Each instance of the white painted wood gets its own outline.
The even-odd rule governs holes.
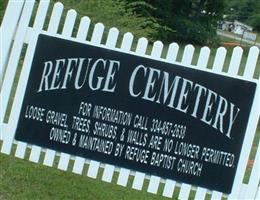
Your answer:
[[[210,54],[210,49],[207,47],[202,47],[200,51],[199,57],[197,63],[197,67],[201,69],[207,68],[209,58]]]
[[[154,42],[151,54],[152,59],[153,58],[157,58],[157,59],[161,57],[162,52],[163,48],[163,43],[161,41],[158,41]]]
[[[78,174],[82,174],[85,162],[85,158],[84,158],[77,156],[75,159],[75,161],[73,167],[72,172]]]
[[[224,47],[219,47],[217,50],[214,60],[213,66],[212,70],[215,72],[222,72],[222,71],[224,64],[227,51]]]
[[[80,41],[85,41],[87,36],[90,24],[90,19],[87,17],[82,17],[80,23],[76,38]],[[82,173],[84,166],[85,162],[85,158],[84,158],[77,156],[76,156],[72,171],[77,174],[82,174]]]
[[[143,37],[144,38],[141,38],[139,39],[137,44],[136,51],[135,51],[137,55],[143,55],[147,52],[146,51],[148,45],[148,41],[147,39]]]
[[[108,47],[110,49],[115,49],[115,48],[117,41],[119,33],[119,30],[118,29],[113,27],[113,28],[110,29],[108,35],[106,43],[106,47]]]
[[[20,142],[21,141],[17,142],[17,145],[15,153],[15,157],[17,157],[23,159],[24,159],[26,151],[27,143],[21,142]]]
[[[228,74],[230,74],[237,75],[239,70],[239,68],[241,61],[243,53],[243,49],[240,47],[238,46],[234,48],[233,51],[231,59],[228,70]]]
[[[87,174],[88,177],[96,179],[95,178],[97,177],[98,171],[100,164],[101,163],[93,160],[91,160],[89,166]]]
[[[169,46],[166,57],[166,60],[171,63],[174,63],[176,61],[179,49],[179,45],[176,43],[171,43]]]
[[[130,174],[130,170],[129,169],[121,168],[120,169],[119,175],[118,177],[117,184],[125,187],[127,186],[128,179]]]
[[[257,194],[255,198],[257,200],[259,200],[260,198],[260,185],[258,188]]]
[[[133,40],[133,35],[130,33],[125,33],[123,37],[123,39],[121,45],[120,50],[124,52],[129,52],[131,49],[132,44]],[[130,170],[129,169],[121,168],[120,169],[118,177],[117,184],[125,187],[127,186],[128,179],[130,174]]]
[[[242,195],[245,194],[245,198],[253,199],[256,195],[259,183],[260,183],[260,145],[258,144],[256,155],[254,161],[253,167],[251,172],[249,181],[247,185],[247,188],[245,193],[242,193]]]
[[[67,13],[64,24],[62,31],[62,37],[66,39],[70,39],[71,35],[72,35],[75,22],[77,14],[76,11],[71,9]],[[66,153],[61,153],[59,163],[57,168],[65,171],[67,170],[70,159],[70,155]]]
[[[0,91],[1,89],[4,73],[5,72],[8,59],[8,55],[11,48],[12,40],[13,39],[16,32],[17,25],[19,21],[20,15],[21,15],[23,6],[25,1],[23,0],[18,1],[10,0],[9,0],[1,23],[0,30],[0,45],[1,49],[0,70]],[[2,139],[1,134],[0,135],[0,139]]]
[[[147,192],[155,194],[157,194],[160,182],[160,180],[161,178],[157,176],[152,175],[150,178],[150,179],[148,187]]]
[[[59,3],[55,3],[52,11],[49,24],[47,29],[47,33],[55,35],[57,33],[59,24],[61,19],[61,17],[63,10],[63,4]],[[43,164],[51,167],[53,165],[55,157],[55,151],[48,149],[47,148],[45,155]]]
[[[91,39],[91,43],[95,45],[100,45],[102,38],[104,30],[104,25],[101,23],[97,23],[94,28]],[[100,162],[92,160],[91,159],[89,166],[88,173],[87,171],[87,176],[91,177],[92,178],[96,178],[97,176],[98,171],[100,164]]]
[[[55,151],[53,150],[47,149],[45,155],[44,159],[43,164],[44,165],[51,167],[52,167],[54,162],[55,156]]]
[[[135,53],[138,55],[145,55],[148,44],[148,40],[147,39],[143,37],[144,38],[140,38],[138,41]],[[141,172],[136,172],[135,175],[133,183],[132,188],[139,190],[143,189],[142,188],[145,176],[145,174]]]
[[[26,1],[23,10],[17,30],[15,36],[12,50],[10,54],[9,60],[7,66],[5,76],[3,81],[2,88],[0,92],[1,106],[0,119],[0,123],[2,124],[7,107],[10,94],[11,94],[12,85],[15,77],[15,75],[19,60],[23,45],[23,41],[26,33],[26,29],[29,24],[30,19],[32,12],[34,4],[34,1]]]
[[[129,52],[131,48],[133,40],[133,36],[132,34],[128,32],[129,33],[125,33],[123,37],[122,43],[120,49],[124,52]]]
[[[245,135],[239,160],[235,177],[233,186],[232,191],[228,198],[230,199],[234,199],[239,198],[240,190],[242,186],[244,174],[245,172],[247,163],[251,149],[255,133],[256,133],[257,123],[257,119],[259,119],[260,109],[259,105],[260,99],[260,85],[258,80],[258,85],[256,91],[255,98],[252,106],[251,111],[248,122],[247,129]],[[252,79],[254,74],[254,72],[259,54],[259,48],[255,47],[250,48],[250,49],[246,65],[245,72],[243,76],[248,79]]]
[[[49,0],[45,1],[40,1],[37,11],[37,12],[33,26],[34,31],[34,35],[31,35],[30,40],[34,37],[37,37],[38,34],[43,27],[49,5]],[[31,151],[29,160],[33,162],[38,163],[39,161],[41,151],[41,147],[34,145],[33,144]],[[34,50],[34,45],[32,46],[29,42],[28,47],[28,52],[33,52]],[[30,58],[26,58],[32,61],[32,57]],[[38,33],[35,33],[36,32]]]
[[[86,39],[90,24],[90,19],[87,17],[82,17],[80,23],[76,38],[80,41],[85,41]]]
[[[40,158],[41,148],[41,147],[34,145],[33,145],[31,149],[31,151],[30,155],[29,160],[35,163],[38,163]]]
[[[106,43],[106,47],[108,47],[110,49],[115,49],[119,33],[118,29],[116,28],[111,28],[109,31]],[[115,168],[115,166],[110,164],[105,164],[104,171],[103,170],[102,180],[106,182],[111,182],[112,180]]]
[[[73,30],[77,14],[75,10],[72,9],[68,11],[66,17],[63,28],[62,32],[62,36],[65,38],[69,38],[68,39],[71,37]]]
[[[184,50],[182,58],[181,63],[183,66],[187,66],[189,67],[191,65],[192,59],[194,52],[195,48],[191,45],[187,45]],[[190,193],[191,187],[191,185],[184,183],[182,183],[180,191],[178,198],[181,199],[188,199]]]
[[[211,196],[211,200],[221,200],[222,196],[222,193],[217,191],[213,191]]]
[[[178,198],[179,199],[184,200],[188,200],[191,188],[191,185],[184,183],[182,183],[180,191]]]
[[[187,65],[188,66],[191,64],[195,48],[194,49],[193,45],[186,45],[184,49],[184,51],[182,57],[181,63],[185,66]]]
[[[106,182],[111,182],[112,180],[115,168],[115,167],[114,165],[106,164],[104,170],[102,177],[102,180]]]
[[[65,153],[61,153],[60,156],[59,162],[58,165],[58,169],[65,171],[67,170],[70,159],[70,154]]]
[[[202,48],[201,48],[197,64],[198,69],[199,69],[203,70],[207,68],[209,58],[210,54],[210,49],[208,47],[204,47]],[[202,200],[200,199],[205,199],[207,191],[207,189],[206,188],[198,187],[197,188],[195,195],[195,199]]]
[[[162,195],[166,197],[172,198],[174,192],[175,184],[176,186],[176,181],[170,180],[171,179],[166,179],[166,180],[164,188],[163,193]]]
[[[246,77],[250,78],[253,77],[253,76],[256,66],[258,59],[257,59],[259,55],[259,48],[255,46],[253,47],[251,47],[248,55],[246,64],[245,69],[243,76]]]
[[[205,199],[207,191],[207,189],[206,188],[198,187],[196,191],[195,198],[193,198],[197,200],[201,200]]]
[[[99,45],[101,42],[104,30],[104,25],[101,23],[97,23],[94,28],[94,30],[92,34],[91,41],[92,44]]]
[[[59,3],[55,3],[55,5],[54,5],[50,19],[50,21],[48,27],[47,32],[52,34],[55,35],[58,30],[59,25],[61,18],[61,17],[63,10],[64,7],[62,3],[58,2]]]
[[[136,172],[134,178],[132,186],[133,189],[140,190],[142,189],[145,177],[145,174],[140,172]]]

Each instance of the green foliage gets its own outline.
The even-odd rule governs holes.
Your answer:
[[[153,17],[159,25],[157,32],[157,37],[164,41],[168,42],[177,41],[193,43],[202,44],[210,44],[215,42],[217,21],[222,18],[224,7],[224,0],[158,0],[145,0],[140,1],[130,0],[125,0],[131,5],[135,5],[134,10],[143,16]]]
[[[155,40],[156,36],[156,32],[155,28],[158,24],[155,19],[151,18],[146,18],[148,17],[135,12],[135,11],[132,7],[127,5],[125,1],[115,0],[61,0],[64,4],[66,8],[72,8],[76,10],[82,16],[89,16],[94,23],[103,22],[106,28],[106,34],[109,27],[117,27],[120,31],[122,33],[128,32],[132,32],[137,38],[142,37],[148,37],[151,41]]]

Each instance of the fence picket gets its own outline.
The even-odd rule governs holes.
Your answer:
[[[192,45],[186,45],[184,50],[181,62],[182,65],[190,66],[192,61],[193,56],[195,49]],[[180,192],[178,198],[181,199],[188,199],[190,193],[191,187],[191,185],[190,184],[182,183],[181,186]]]
[[[223,68],[227,52],[227,50],[223,47],[219,47],[217,50],[214,60],[213,66],[212,70],[215,72],[221,72]]]
[[[83,157],[76,156],[72,171],[74,173],[78,174],[82,174],[85,162],[85,158],[81,158]]]
[[[90,24],[90,20],[89,18],[84,16],[83,18],[82,16],[80,23],[76,38],[81,41],[85,41],[86,39]]]
[[[77,14],[75,10],[72,9],[68,11],[66,16],[64,25],[62,30],[62,34],[61,34],[64,39],[69,39],[72,35],[75,22]],[[70,155],[62,152],[60,156],[59,164],[58,165],[58,169],[60,169],[66,171],[70,160]]]
[[[134,178],[133,185],[132,183],[132,188],[139,190],[141,190],[142,187],[144,182],[145,174],[141,172],[136,172]],[[144,38],[140,38],[138,41],[135,53],[139,55],[145,55],[148,44],[148,40],[147,39],[143,37]]]
[[[142,190],[143,185],[145,177],[145,174],[141,172],[136,171],[135,174],[132,186],[132,188],[138,190]]]
[[[171,63],[175,62],[176,60],[179,48],[179,45],[176,43],[171,43],[169,46],[166,57],[166,60]]]
[[[11,92],[12,87],[19,61],[23,46],[23,41],[25,37],[26,33],[27,27],[29,24],[30,18],[33,10],[34,2],[35,1],[26,1],[21,16],[17,29],[16,33],[14,38],[13,47],[10,53],[10,58],[8,61],[4,79],[3,81],[2,88],[0,92],[1,106],[0,119],[1,127],[2,125],[7,108],[8,102]],[[6,148],[4,151],[9,154],[9,150]],[[2,137],[0,136],[0,138],[4,138]],[[8,136],[10,135],[5,134]]]
[[[210,49],[207,47],[202,47],[200,50],[200,52],[199,57],[197,63],[197,67],[199,67],[201,69],[207,68],[207,66],[210,54]]]
[[[55,35],[57,33],[59,24],[61,19],[61,17],[63,10],[64,7],[62,3],[58,2],[59,3],[55,3],[52,11],[50,21],[47,30],[48,33]],[[52,167],[55,157],[55,151],[50,149],[47,149],[45,155],[43,163],[44,165]]]
[[[87,17],[82,17],[80,23],[76,38],[80,41],[85,41],[87,36],[90,24],[90,19]],[[85,163],[85,158],[84,158],[77,156],[76,155],[75,160],[73,167],[72,172],[78,174],[82,174]]]
[[[166,179],[166,180],[163,192],[163,196],[167,197],[172,198],[174,192],[175,184],[176,186],[176,181],[170,180],[171,179]]]
[[[240,157],[237,168],[238,169],[235,176],[233,188],[231,194],[229,195],[229,199],[235,199],[239,197],[240,191],[241,186],[242,188],[243,179],[246,168],[247,163],[252,145],[253,143],[254,135],[256,132],[257,124],[257,120],[253,120],[255,119],[259,119],[260,107],[259,109],[260,96],[260,92],[259,83],[258,86],[256,90],[255,99],[252,106],[251,111],[248,122],[248,126],[245,135],[240,156]],[[257,62],[257,61],[259,54],[259,49],[256,47],[251,47],[249,53],[243,76],[245,78],[251,80],[253,77]]]
[[[231,59],[228,70],[228,74],[237,75],[239,70],[239,68],[241,61],[243,53],[243,49],[240,47],[235,47],[233,50],[232,56]]]
[[[40,32],[42,30],[47,13],[50,1],[48,0],[46,1],[40,1],[39,6],[37,10],[37,12],[33,26],[36,32]],[[36,163],[39,161],[41,150],[41,148],[35,145],[32,145],[31,153],[29,159],[31,161]],[[33,48],[29,42],[28,49],[28,51],[31,52],[35,51],[34,50],[34,46]],[[38,33],[35,33],[34,37],[36,37]],[[29,58],[29,60],[32,60],[32,58]]]
[[[115,49],[119,33],[119,32],[117,28],[111,28],[109,31],[106,43],[106,47],[108,47],[110,49]],[[102,176],[102,180],[106,182],[111,182],[112,180],[115,168],[115,166],[110,164],[105,164],[104,171]]]
[[[131,48],[133,40],[133,35],[130,33],[125,33],[123,37],[122,43],[120,49],[121,50],[124,52],[129,52]],[[118,174],[117,184],[122,186],[126,186],[127,184],[130,173],[130,169],[120,168],[119,175]]]
[[[191,65],[192,60],[195,48],[194,49],[193,45],[186,45],[184,49],[184,51],[182,57],[181,64],[185,65],[183,66],[187,66]]]
[[[149,184],[148,187],[147,192],[155,194],[157,194],[161,178],[157,176],[152,175],[150,178]]]
[[[179,49],[179,45],[176,43],[171,43],[169,46],[166,57],[166,61],[172,63],[176,62],[176,60],[178,53]],[[176,183],[176,181],[168,179],[166,179],[162,195],[166,197],[172,198],[174,190]]]
[[[251,172],[249,181],[247,185],[247,187],[245,193],[239,195],[243,195],[244,199],[245,198],[253,199],[255,196],[257,192],[257,190],[260,180],[260,171],[259,173],[260,165],[260,146],[259,144],[257,150],[256,155],[254,161],[253,167]]]
[[[101,23],[97,23],[94,28],[91,39],[91,43],[95,45],[99,45],[101,42],[104,30],[104,25]],[[92,178],[96,178],[97,176],[98,171],[100,164],[101,163],[93,160],[91,160],[89,166],[88,173],[87,171],[87,176],[91,177]]]
[[[3,17],[2,22],[0,28],[0,38],[2,38],[0,41],[1,51],[0,72],[0,91],[2,87],[2,82],[4,77],[4,73],[6,69],[6,65],[8,60],[8,55],[12,45],[12,39],[13,39],[16,32],[16,30],[19,20],[21,12],[22,14],[22,9],[25,2],[24,0],[19,0],[21,1],[8,1],[8,3],[7,7],[5,11],[5,15]],[[0,132],[0,139],[2,139],[1,134]]]

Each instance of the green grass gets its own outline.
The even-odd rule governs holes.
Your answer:
[[[160,187],[159,192],[160,195],[156,195],[145,192],[149,183],[146,179],[143,191],[138,191],[130,188],[130,184],[133,180],[131,177],[127,188],[116,185],[117,173],[114,177],[112,183],[108,183],[101,181],[102,171],[104,170],[100,170],[97,179],[92,179],[84,175],[77,175],[70,172],[64,172],[56,169],[33,163],[2,154],[0,154],[0,200],[11,199],[73,199],[96,200],[101,200],[106,199],[115,200],[119,199],[126,200],[144,199],[155,200],[169,199],[161,196],[162,192],[162,187]],[[86,174],[86,169],[84,169],[84,174]],[[56,162],[55,166],[57,166]]]

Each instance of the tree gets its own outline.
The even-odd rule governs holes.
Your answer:
[[[191,43],[207,44],[214,43],[216,35],[216,29],[218,20],[222,19],[224,8],[225,7],[224,0],[144,0],[140,1],[132,0],[126,0],[130,5],[134,3],[143,2],[149,5],[153,8],[149,10],[150,16],[154,17],[160,25],[160,29],[158,32],[158,37],[168,42],[177,41],[183,41]],[[135,10],[142,15],[144,12],[141,7]],[[146,14],[148,10],[147,9],[145,12]]]

